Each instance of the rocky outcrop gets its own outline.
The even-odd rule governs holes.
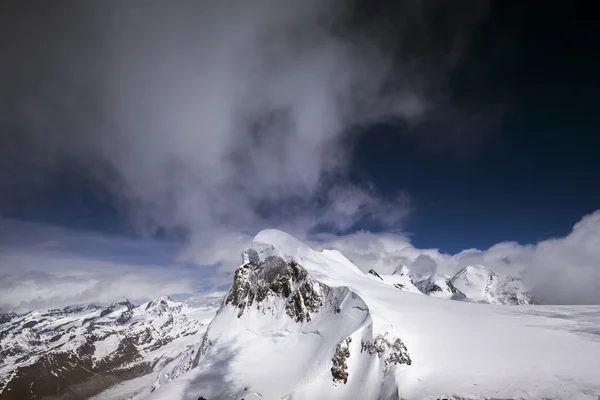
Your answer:
[[[431,275],[433,276],[426,277],[419,280],[415,281],[415,286],[424,294],[430,296],[457,299],[464,299],[466,298],[465,294],[456,288],[451,280],[441,275]]]
[[[239,309],[238,318],[242,316],[245,310],[253,306],[264,312],[271,309],[273,302],[265,301],[271,298],[284,300],[286,314],[297,322],[311,321],[311,313],[317,313],[323,305],[329,288],[313,279],[302,266],[293,260],[287,261],[278,256],[268,256],[263,261],[253,258],[236,270],[232,286],[225,300],[225,304],[229,304]]]
[[[370,355],[377,354],[378,357],[385,360],[385,364],[383,372],[387,373],[392,366],[395,365],[402,364],[411,365],[412,361],[405,345],[400,338],[390,339],[388,338],[387,334],[377,335],[373,341],[365,340],[361,341],[361,352],[365,352]]]
[[[371,269],[367,272],[370,274],[374,276],[375,277],[380,278],[378,279],[382,280],[384,279],[373,269]]]
[[[333,365],[331,368],[331,372],[333,379],[333,383],[338,383],[342,382],[345,384],[347,383],[349,375],[348,370],[347,360],[350,356],[349,345],[351,343],[352,339],[349,337],[337,345],[334,355],[332,359]]]

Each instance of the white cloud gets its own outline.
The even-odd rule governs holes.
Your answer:
[[[18,276],[10,282],[27,288],[28,297],[4,296],[6,304],[30,304],[42,292],[41,300],[56,301],[103,299],[120,291],[137,293],[130,284],[137,279],[114,280],[118,275],[139,277],[140,295],[187,288],[179,279],[182,270],[161,271],[175,261],[219,268],[220,274],[213,283],[223,283],[239,262],[240,251],[258,230],[274,226],[306,239],[316,226],[327,225],[334,231],[345,231],[364,220],[385,229],[400,229],[411,208],[407,194],[384,200],[370,188],[351,186],[347,178],[357,128],[389,120],[402,120],[413,126],[421,122],[443,122],[457,111],[447,107],[446,84],[460,61],[466,58],[473,29],[486,17],[488,2],[480,0],[445,8],[447,23],[437,24],[438,6],[422,8],[413,2],[391,2],[394,8],[358,28],[353,18],[369,14],[338,0],[282,1],[278,0],[188,1],[129,1],[109,5],[105,2],[79,2],[69,5],[69,13],[57,4],[41,13],[28,13],[29,8],[18,9],[8,25],[11,39],[0,67],[0,75],[12,83],[1,93],[11,106],[0,109],[0,150],[0,205],[19,201],[19,196],[10,196],[32,182],[52,182],[46,175],[61,168],[79,172],[83,181],[97,181],[111,190],[114,202],[141,232],[152,233],[159,229],[189,233],[187,248],[174,249],[155,241],[135,242],[55,229],[39,237],[27,237],[39,228],[27,227],[19,235],[7,228],[2,244],[18,253],[24,270],[48,275],[26,275],[6,263],[0,266],[0,273]],[[421,255],[429,256],[441,270],[455,265],[436,250],[419,250],[397,235],[356,234],[330,241],[361,264],[389,270],[405,258],[412,262]],[[76,277],[90,276],[90,287]],[[26,257],[32,247],[39,260]],[[72,284],[65,291],[61,279]]]
[[[454,255],[441,253],[436,249],[417,249],[412,246],[408,238],[400,235],[360,232],[345,236],[322,236],[311,244],[317,248],[333,248],[339,250],[364,271],[373,268],[381,273],[392,273],[397,266],[405,264],[414,272],[427,273],[434,271],[450,275],[469,265],[483,265],[495,271],[512,276],[520,276],[528,288],[539,302],[550,304],[600,304],[600,210],[582,218],[573,228],[572,232],[565,237],[542,241],[534,245],[521,245],[515,242],[504,242],[495,245],[486,250],[468,249]]]
[[[343,231],[364,217],[385,226],[400,225],[411,208],[403,196],[384,202],[375,192],[349,185],[346,179],[356,128],[391,119],[417,124],[437,109],[449,76],[468,47],[472,29],[487,14],[486,1],[474,0],[465,14],[462,5],[443,10],[450,13],[446,24],[434,24],[438,7],[415,7],[413,2],[399,2],[380,20],[367,20],[362,28],[348,22],[357,17],[368,18],[359,5],[337,0],[282,1],[278,0],[183,1],[165,3],[161,1],[91,2],[70,3],[68,13],[59,4],[43,12],[13,17],[10,26],[16,25],[0,72],[14,83],[15,93],[2,92],[13,106],[0,111],[0,125],[12,128],[0,131],[0,189],[7,193],[32,181],[44,182],[47,172],[64,165],[106,185],[136,227],[146,233],[162,228],[189,232],[191,246],[184,255],[205,261],[207,244],[214,243],[215,230],[227,236],[273,227],[305,233],[321,222]],[[295,204],[266,215],[258,210],[265,204]],[[0,202],[16,201],[10,196],[0,196]],[[330,181],[346,183],[330,188]]]
[[[137,303],[164,294],[189,294],[230,284],[232,271],[241,264],[241,252],[251,241],[251,235],[232,235],[215,232],[212,243],[197,242],[187,248],[195,248],[190,254],[178,253],[176,249],[164,250],[147,257],[148,250],[161,244],[127,240],[27,224],[23,230],[20,222],[1,220],[4,226],[10,226],[13,235],[0,234],[0,310],[22,310],[41,307],[58,307],[75,304],[106,303],[125,297]],[[410,242],[409,237],[390,233],[356,232],[345,236],[323,235],[303,238],[315,249],[337,249],[364,271],[372,268],[381,273],[391,273],[400,265],[406,265],[415,273],[426,274],[436,272],[451,275],[466,266],[480,264],[500,273],[521,277],[539,302],[551,304],[600,304],[600,210],[584,217],[566,237],[542,241],[535,245],[524,246],[514,242],[499,243],[486,250],[469,249],[454,255],[441,253],[436,249],[416,249]],[[178,258],[212,265],[199,268],[189,268],[178,263]],[[167,259],[171,256],[175,262],[152,264],[151,259]],[[27,240],[19,241],[17,232],[27,233]],[[48,235],[56,237],[47,247]],[[78,253],[75,248],[86,250]],[[38,242],[43,246],[31,246]]]
[[[191,294],[195,289],[192,281],[181,276],[173,277],[171,271],[154,271],[128,270],[124,268],[120,273],[83,273],[81,270],[73,274],[59,275],[40,271],[18,272],[7,275],[1,275],[0,292],[0,310],[17,312],[35,309],[60,308],[71,305],[88,304],[106,304],[126,298],[137,304],[162,295]],[[88,264],[89,260],[79,260],[81,265]]]
[[[404,236],[387,233],[374,233],[362,231],[343,236],[325,235],[319,235],[311,240],[309,240],[309,244],[316,249],[324,249],[326,248],[338,250],[364,271],[374,269],[381,273],[392,273],[397,266],[403,264],[407,264],[420,255],[422,251],[415,249],[410,243],[408,238]]]
[[[214,268],[191,268],[170,261],[176,253],[176,249],[165,243],[133,240],[123,237],[114,237],[0,218],[0,311],[22,311],[39,308],[53,308],[79,304],[106,304],[126,297],[136,304],[161,295],[189,294],[216,283],[210,275],[214,273]]]
[[[585,217],[575,225],[571,233],[564,238],[548,240],[541,242],[536,246],[529,259],[524,262],[523,274],[525,281],[532,289],[540,301],[561,304],[600,304],[600,210]]]
[[[422,254],[417,257],[410,265],[410,272],[418,276],[426,276],[434,274],[437,272],[437,264],[432,257]]]

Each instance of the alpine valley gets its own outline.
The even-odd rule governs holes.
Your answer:
[[[600,306],[558,306],[536,305],[519,280],[479,266],[468,266],[453,276],[416,276],[403,264],[390,276],[371,270],[365,273],[337,250],[316,251],[282,231],[264,230],[242,254],[242,264],[236,271],[228,292],[207,295],[184,304],[164,297],[136,306],[124,300],[105,306],[91,305],[0,316],[0,399],[167,399],[312,399],[600,399]]]

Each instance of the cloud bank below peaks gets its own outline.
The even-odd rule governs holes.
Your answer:
[[[515,242],[503,242],[495,245],[486,250],[468,249],[454,255],[441,253],[436,249],[418,249],[411,245],[409,239],[400,235],[359,232],[344,236],[322,235],[312,240],[311,245],[315,248],[332,248],[340,251],[364,271],[373,268],[380,273],[391,274],[398,266],[405,265],[415,274],[422,275],[437,273],[452,275],[468,265],[481,265],[500,273],[521,278],[537,302],[544,304],[600,304],[600,210],[582,218],[567,236],[543,241],[533,245],[521,245]]]
[[[29,226],[17,221],[0,220],[4,229],[0,230],[0,309],[21,311],[43,307],[59,307],[76,304],[113,302],[117,297],[127,297],[136,303],[161,295],[189,295],[199,291],[221,290],[231,283],[232,272],[241,264],[241,251],[251,243],[252,235],[215,232],[210,243],[196,242],[190,254],[177,254],[176,248],[159,242],[135,241],[42,226]],[[520,277],[540,304],[600,304],[600,210],[585,217],[575,225],[570,235],[524,246],[514,242],[499,243],[486,250],[468,249],[454,255],[441,253],[436,249],[418,249],[411,244],[409,238],[390,233],[357,232],[340,236],[325,234],[298,236],[314,249],[337,249],[365,272],[372,268],[382,274],[392,274],[398,266],[406,265],[413,274],[422,275],[437,273],[452,275],[468,265],[481,265],[502,274]],[[207,263],[201,268],[177,260],[199,256]]]

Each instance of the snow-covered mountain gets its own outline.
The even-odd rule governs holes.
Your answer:
[[[494,304],[532,304],[531,296],[525,290],[520,280],[512,277],[502,275],[481,266],[467,266],[456,274],[449,282],[469,299],[473,301]]]
[[[434,297],[455,300],[466,300],[467,298],[464,293],[457,289],[452,282],[452,278],[439,274],[434,274],[426,277],[411,277],[415,285],[423,294]]]
[[[415,282],[411,276],[407,267],[405,266],[401,266],[396,269],[392,275],[381,275],[372,269],[368,271],[369,276],[372,278],[378,279],[400,290],[408,291],[409,292],[422,294],[423,293],[415,284]]]
[[[201,324],[211,319],[206,309],[200,310],[163,298],[135,307],[125,301],[106,307],[69,308],[52,312],[5,316],[0,322],[1,370],[4,388],[0,398],[46,398],[84,399],[97,392],[93,400],[262,399],[417,399],[597,399],[600,394],[600,306],[562,307],[527,305],[518,296],[525,295],[519,282],[479,267],[468,267],[451,277],[436,275],[418,279],[402,266],[391,275],[381,275],[374,271],[364,273],[338,251],[316,251],[281,231],[268,230],[260,232],[246,251],[217,312],[208,325]]]
[[[425,276],[418,276],[411,273],[405,265],[399,267],[390,275],[381,275],[373,270],[368,271],[370,275],[399,289],[414,293],[421,293],[429,296],[457,300],[470,301],[482,303],[524,305],[533,303],[530,295],[525,289],[521,281],[516,278],[497,273],[479,265],[465,267],[452,277],[440,274],[436,274]]]
[[[337,251],[314,251],[285,233],[268,229],[257,235],[252,246],[244,254],[243,265],[236,271],[233,284],[201,342],[179,360],[174,361],[175,367],[187,371],[177,378],[142,393],[137,398],[160,399],[182,399],[203,397],[207,399],[486,399],[492,398],[515,399],[596,399],[600,394],[600,339],[600,307],[506,306],[447,300],[424,295],[419,289],[401,290],[373,271],[365,274]],[[482,275],[480,270],[466,270],[449,284],[461,285],[472,296],[503,285],[482,285],[475,278]],[[398,273],[396,284],[411,287],[404,274]]]
[[[21,315],[11,314],[0,316],[0,399],[24,399],[63,396],[58,398],[86,398],[118,382],[149,374],[179,355],[186,348],[200,341],[208,323],[214,314],[215,309],[193,308],[164,296],[136,307],[128,301],[117,302],[105,307],[92,305],[83,307],[70,307],[60,310],[38,311]]]

